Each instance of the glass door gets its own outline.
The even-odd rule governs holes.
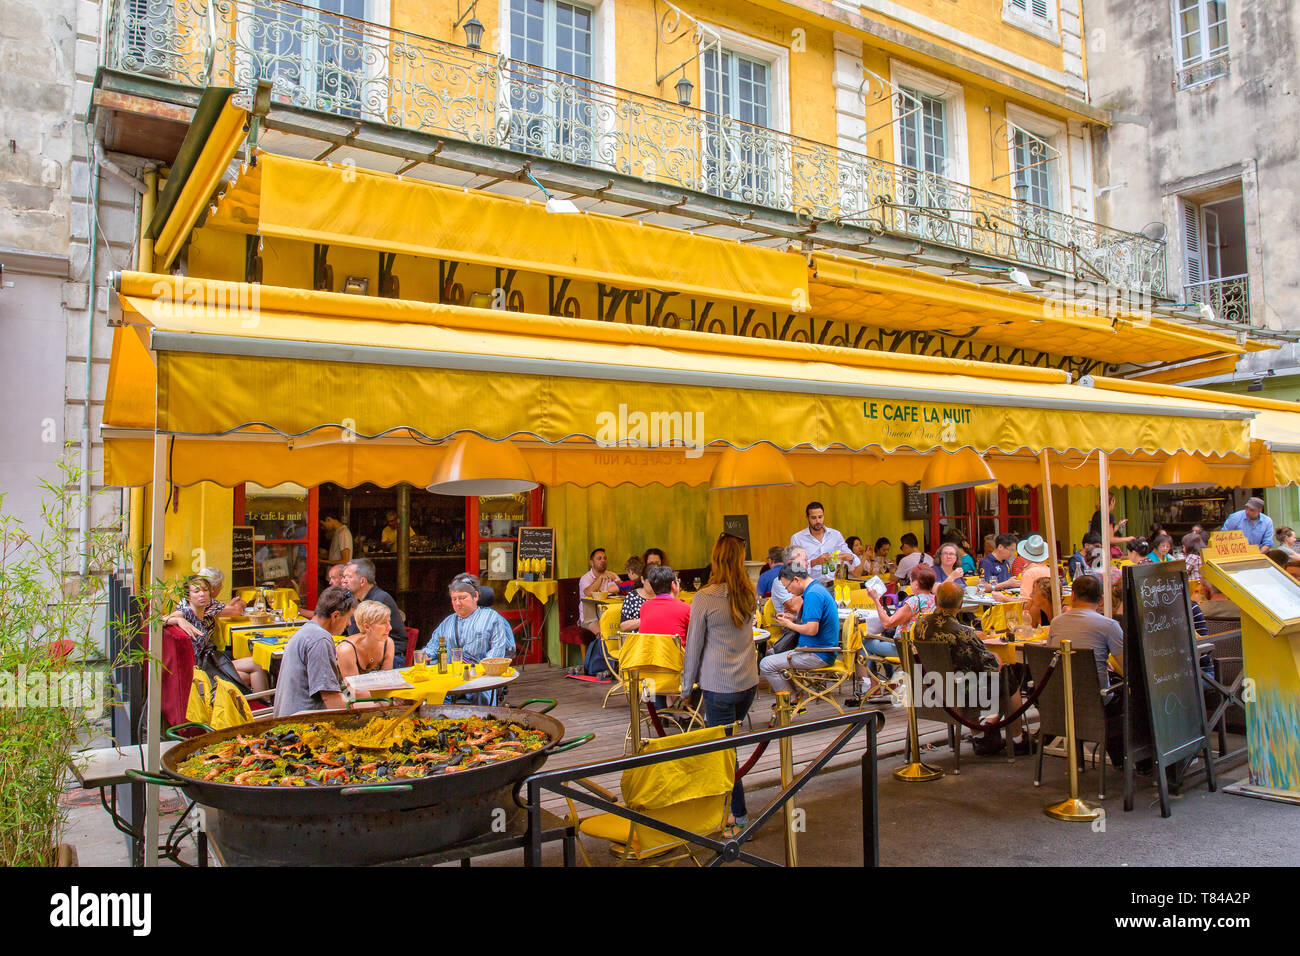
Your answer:
[[[545,608],[521,590],[508,604],[503,595],[509,581],[518,577],[516,562],[519,528],[542,524],[542,491],[540,487],[529,492],[498,496],[469,497],[465,499],[465,570],[478,576],[483,584],[492,588],[496,595],[494,608],[508,620],[515,633],[517,646],[522,632],[538,633],[546,617]],[[543,660],[544,640],[534,642],[524,663],[538,663]]]
[[[571,162],[590,163],[595,135],[591,84],[593,68],[593,11],[586,7],[557,0],[511,0],[509,14],[509,64],[503,80],[510,117],[509,144],[512,149]]]
[[[270,583],[277,587],[293,587],[300,597],[300,606],[315,607],[317,592],[317,491],[290,483],[267,487],[248,483],[236,490],[234,524],[254,527],[255,582],[260,585]]]
[[[705,110],[704,175],[706,191],[714,195],[764,205],[773,205],[775,194],[774,162],[777,145],[768,130],[770,119],[770,64],[729,51],[710,49],[701,57]]]

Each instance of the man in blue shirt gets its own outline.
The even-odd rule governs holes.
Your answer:
[[[1004,532],[996,537],[994,551],[985,555],[980,564],[981,577],[996,589],[1000,589],[1009,582],[1014,584],[1011,568],[1011,560],[1016,544],[1015,536]]]
[[[443,620],[434,631],[425,649],[436,662],[440,640],[444,641],[448,650],[458,647],[462,649],[463,659],[467,662],[476,664],[485,658],[512,658],[516,652],[513,632],[509,623],[501,614],[490,608],[479,606],[479,581],[474,575],[462,574],[453,579],[449,588],[453,613]],[[463,695],[468,703],[496,704],[498,692],[494,690],[478,694]]]
[[[1272,521],[1263,511],[1265,504],[1263,500],[1257,497],[1252,497],[1247,501],[1244,509],[1233,513],[1227,519],[1220,530],[1224,531],[1241,530],[1248,542],[1263,551],[1267,551],[1273,547],[1274,529]]]
[[[784,612],[777,616],[778,622],[787,630],[799,635],[795,649],[784,653],[770,654],[760,662],[759,669],[774,693],[792,690],[792,684],[785,675],[790,668],[805,670],[818,668],[833,663],[836,656],[835,650],[813,653],[799,648],[838,648],[840,625],[837,605],[827,588],[803,566],[786,565],[778,576],[792,594],[803,597],[800,619],[797,623],[793,616]]]

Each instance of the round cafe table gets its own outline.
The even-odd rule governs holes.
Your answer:
[[[439,674],[436,663],[426,665],[421,673],[413,667],[360,675],[366,679],[366,686],[374,693],[399,699],[418,700],[434,705],[442,704],[448,696],[457,696],[494,690],[512,683],[520,676],[518,669],[510,665],[501,676],[485,676],[478,667],[478,676],[467,681],[464,676],[465,663],[461,662],[448,662],[448,674]],[[384,677],[395,677],[392,683],[405,682],[411,684],[410,688],[383,687]],[[351,685],[354,678],[346,678]]]

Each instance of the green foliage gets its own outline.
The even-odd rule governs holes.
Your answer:
[[[25,686],[81,680],[84,672],[106,670],[106,663],[91,664],[102,654],[96,630],[97,605],[105,598],[107,572],[120,566],[123,549],[122,527],[92,529],[84,541],[78,530],[83,504],[76,490],[83,476],[69,450],[60,461],[58,482],[42,481],[41,529],[31,533],[14,517],[4,513],[0,493],[0,677],[26,701]],[[83,741],[93,720],[102,715],[78,706],[66,706],[66,697],[42,701],[46,706],[18,706],[0,696],[0,866],[50,865],[65,824],[66,810],[58,800],[71,771],[73,749]],[[66,640],[73,649],[65,659],[50,653],[50,645]],[[83,556],[88,559],[89,574],[81,574]],[[107,678],[94,686],[108,688]],[[21,673],[24,687],[16,687]]]

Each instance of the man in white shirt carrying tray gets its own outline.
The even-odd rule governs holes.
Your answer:
[[[807,554],[809,569],[824,582],[832,580],[835,574],[821,573],[819,569],[823,556],[838,552],[837,563],[843,563],[854,569],[861,561],[854,555],[840,532],[825,525],[824,508],[820,502],[812,501],[805,508],[808,527],[794,533],[790,540],[790,547],[802,547]]]

